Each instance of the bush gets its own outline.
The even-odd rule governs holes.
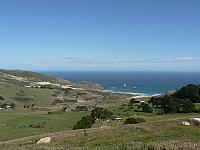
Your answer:
[[[12,109],[15,109],[16,105],[13,103],[10,104],[10,105]]]
[[[86,116],[82,117],[80,121],[79,121],[74,125],[73,130],[82,129],[91,128],[94,123],[95,123],[95,119],[91,116]]]
[[[32,128],[44,128],[44,125],[48,123],[46,121],[42,121],[44,122],[40,122],[32,123],[27,127]]]
[[[134,98],[133,97],[130,101],[129,105],[134,105],[132,104],[141,103],[139,101]]]
[[[143,112],[152,113],[153,110],[152,109],[148,103],[141,103],[140,107],[141,107]]]
[[[125,124],[135,124],[143,122],[145,122],[147,121],[143,118],[137,117],[139,118],[132,117],[131,118],[127,118],[125,121]]]
[[[52,114],[52,112],[48,112],[48,114]]]
[[[159,109],[155,108],[153,111],[154,114],[159,115],[164,115],[164,110],[163,109]]]
[[[75,110],[76,111],[88,111],[88,110],[87,106],[77,106]]]
[[[0,100],[6,100],[1,96],[0,96]]]

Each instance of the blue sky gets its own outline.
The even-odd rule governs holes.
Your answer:
[[[0,68],[34,70],[105,70],[148,71],[200,71],[200,1],[198,0],[0,0],[0,49],[1,55],[0,64]]]

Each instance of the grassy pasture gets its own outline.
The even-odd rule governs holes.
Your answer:
[[[51,143],[46,145],[36,145],[34,140],[40,137],[37,137],[32,137],[2,144],[0,144],[0,149],[18,149],[23,150],[27,149],[32,150],[54,149],[52,150],[60,149],[65,149],[76,150],[80,149],[97,150],[130,150],[134,149],[142,150],[142,149],[146,150],[151,149],[155,150],[166,149],[172,149],[176,150],[183,149],[198,149],[200,145],[199,139],[200,137],[200,127],[190,126],[188,127],[181,125],[183,118],[179,118],[172,120],[165,120],[155,121],[133,125],[121,125],[114,127],[102,129],[98,128],[90,129],[87,130],[87,136],[84,136],[83,130],[73,131],[67,131],[49,134],[45,134],[41,136],[42,137],[49,136],[53,138]]]
[[[50,132],[53,132],[72,129],[73,125],[83,116],[87,114],[87,112],[72,112],[74,113],[68,112],[63,112],[59,111],[51,112],[53,113],[49,115],[47,111],[39,111],[33,112],[35,111],[24,110],[23,112],[19,112],[11,110],[7,110],[5,111],[0,112],[1,117],[0,122],[0,133],[1,131],[0,137],[0,141],[18,138],[33,135]]]
[[[46,106],[50,104],[54,101],[55,97],[53,95],[55,92],[55,90],[41,89],[26,88],[22,86],[16,85],[17,84],[6,83],[5,85],[1,85],[0,88],[0,97],[1,95],[4,99],[5,100],[0,100],[0,103],[9,103],[13,102],[16,104],[16,108],[20,109],[24,107],[22,106],[25,104],[29,104],[29,105],[33,104],[41,106]]]

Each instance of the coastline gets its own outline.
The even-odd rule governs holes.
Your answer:
[[[133,95],[132,98],[149,98],[162,95],[162,93],[150,95],[144,93],[140,93],[126,92],[122,92],[118,91],[120,92],[109,90],[105,90],[107,89],[103,90],[102,91],[102,92],[115,93],[122,94]]]

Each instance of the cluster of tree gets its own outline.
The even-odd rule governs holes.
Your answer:
[[[107,110],[107,109],[96,107],[96,108],[92,110],[91,115],[92,117],[96,119],[105,120],[111,118],[111,116],[114,114],[112,112]]]
[[[176,92],[173,96],[178,98],[181,99],[189,99],[194,103],[199,103],[200,101],[200,85],[199,85],[190,84],[186,86],[181,88],[181,89]]]
[[[30,108],[31,106],[31,108],[35,107],[35,104],[30,104],[32,105],[24,105],[24,108]]]
[[[155,98],[156,97],[151,98],[149,102],[152,106],[155,109],[153,110],[159,109],[163,110],[164,113],[185,113],[194,112],[196,111],[195,106],[191,100],[187,98],[182,99],[172,96],[163,96],[165,97],[161,97]]]
[[[124,123],[125,124],[135,124],[145,122],[147,121],[143,118],[137,117],[130,117],[132,118],[127,118]]]
[[[91,128],[94,123],[95,123],[96,119],[105,120],[109,118],[112,118],[110,117],[114,114],[106,109],[97,107],[94,109],[93,109],[90,116],[85,116],[81,118],[81,120],[76,123],[73,128],[74,130],[81,129]]]
[[[142,109],[143,112],[146,112],[151,113],[153,111],[152,107],[147,103],[149,102],[140,102],[138,99],[132,98],[129,103],[129,105],[128,103],[129,108],[133,108],[134,103],[135,104],[138,104],[138,107]]]
[[[197,112],[200,110],[196,110],[195,107],[194,103],[200,102],[200,86],[198,85],[197,85],[190,84],[184,87],[183,87],[174,94],[170,95],[167,95],[159,97],[152,97],[148,102],[140,103],[139,107],[141,108],[143,112],[149,112],[149,113],[153,112],[157,114],[170,113],[184,113]],[[128,106],[135,104],[133,103],[138,103],[137,100],[133,99],[132,98]]]
[[[15,109],[16,105],[13,103],[8,104],[6,103],[2,103],[4,104],[0,104],[0,108],[7,109],[8,108]]]

